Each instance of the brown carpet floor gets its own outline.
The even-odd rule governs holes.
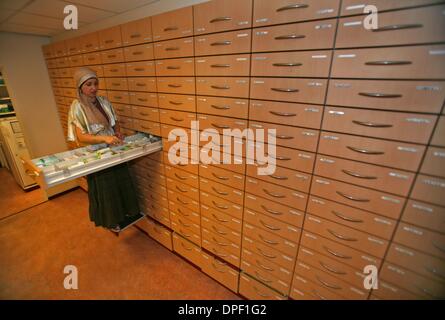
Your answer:
[[[42,190],[39,188],[28,191],[24,191],[16,182],[12,174],[5,168],[0,168],[0,220],[4,218],[46,201],[43,194]]]
[[[89,221],[87,194],[79,188],[30,209],[0,221],[0,299],[239,299],[239,297],[194,267],[135,228],[129,228],[118,237],[101,228],[97,228]],[[74,265],[78,268],[79,290],[65,290],[63,284],[65,275],[63,271],[66,265]]]

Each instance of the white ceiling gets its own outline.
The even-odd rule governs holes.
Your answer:
[[[12,32],[30,34],[48,36],[53,36],[64,32],[63,21],[65,15],[63,12],[64,7],[69,4],[75,5],[78,10],[79,27],[100,21],[100,20],[114,16],[161,0],[72,0],[68,1],[58,0],[0,0],[0,31]]]

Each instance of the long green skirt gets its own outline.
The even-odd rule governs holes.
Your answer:
[[[94,222],[96,226],[101,226],[107,228],[113,228],[120,224],[125,222],[129,217],[134,216],[140,213],[136,191],[133,184],[127,162],[92,174],[87,176],[89,201],[89,210],[90,220]]]

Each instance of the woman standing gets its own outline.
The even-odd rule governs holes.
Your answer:
[[[124,137],[121,133],[112,105],[106,98],[97,96],[99,83],[96,73],[87,67],[82,67],[75,70],[74,79],[77,89],[77,98],[72,102],[68,117],[68,140],[76,142],[78,146],[103,143],[110,145],[117,145],[122,143]],[[89,207],[90,220],[94,222],[96,226],[100,226],[110,229],[115,232],[119,232],[123,226],[127,225],[141,217],[135,189],[132,182],[127,163],[118,165],[87,176],[88,185]]]

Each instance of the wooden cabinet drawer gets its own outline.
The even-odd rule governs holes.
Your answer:
[[[190,186],[178,181],[168,178],[167,179],[167,185],[168,189],[172,190],[190,198],[196,201],[199,201],[199,192],[197,188],[190,187]]]
[[[117,49],[113,49],[104,51],[101,51],[101,55],[102,63],[116,63],[123,62],[124,60],[124,56],[123,49],[121,48]]]
[[[338,50],[334,55],[331,76],[341,78],[369,78],[398,79],[413,78],[414,74],[416,79],[441,79],[445,78],[445,46],[441,45],[434,45],[430,46],[420,46],[404,47],[386,48],[364,49]]]
[[[138,77],[136,78],[128,78],[128,85],[129,91],[136,91],[151,92],[155,92],[157,91],[156,86],[156,78],[152,77]]]
[[[171,228],[171,224],[170,220],[168,216],[161,215],[157,212],[149,212],[149,211],[145,214],[152,219],[154,219],[159,225],[164,227]],[[166,208],[162,208],[166,210],[168,214],[168,211]]]
[[[69,59],[69,63],[71,67],[75,67],[82,66],[84,63],[83,59],[81,54],[77,54],[79,55],[70,56]]]
[[[182,195],[169,189],[168,192],[167,190],[168,194],[169,201],[173,201],[183,207],[193,211],[194,212],[199,212],[199,203],[196,201],[188,197]]]
[[[208,229],[203,226],[202,231],[202,237],[209,242],[217,245],[217,247],[222,249],[226,252],[237,257],[236,261],[239,261],[240,255],[240,246],[226,238],[221,236],[210,229]],[[235,262],[234,265],[238,267],[239,263]],[[230,262],[229,260],[223,259],[225,260]],[[211,252],[212,250],[207,249]]]
[[[152,182],[165,187],[166,185],[165,176],[156,172],[151,171],[147,168],[143,167],[140,167],[138,171],[138,175],[141,177],[142,177],[149,182]]]
[[[352,248],[349,246],[341,244],[335,241],[330,240],[304,230],[302,233],[301,241],[301,245],[308,249],[316,251],[336,260],[342,263],[344,263],[358,270],[363,270],[365,266],[372,264],[379,268],[382,261],[375,257]]]
[[[348,227],[311,215],[306,214],[305,222],[304,226],[305,230],[318,234],[324,237],[352,247],[358,250],[361,250],[380,258],[383,258],[389,242],[388,241]]]
[[[66,50],[67,55],[75,55],[81,53],[81,48],[80,37],[74,37],[76,38],[71,38],[67,40],[65,40]]]
[[[153,42],[152,35],[152,30],[151,17],[147,17],[145,18],[129,22],[121,25],[121,30],[123,45],[126,46],[133,45],[146,42]]]
[[[67,68],[58,69],[59,71],[59,75],[57,76],[68,78],[72,78],[76,69],[77,68],[71,67]],[[103,77],[102,67],[100,66],[90,66],[89,68],[96,72],[97,76],[99,77]]]
[[[189,94],[195,94],[195,78],[191,77],[166,77],[164,78],[157,78],[157,84],[158,92],[170,93]]]
[[[134,119],[134,126],[135,130],[147,133],[154,135],[159,136],[161,135],[160,126],[160,124],[156,122],[146,121],[144,120]]]
[[[419,297],[407,291],[387,282],[380,280],[379,283],[379,289],[373,291],[370,299],[385,300],[418,300]]]
[[[303,223],[303,219],[304,215],[302,211],[299,211],[284,204],[279,203],[263,198],[257,196],[249,193],[248,194],[246,189],[245,203],[245,207],[255,211],[277,219],[286,223],[294,226],[301,227]]]
[[[385,239],[391,239],[394,230],[396,225],[396,221],[391,219],[385,218],[380,216],[331,201],[319,198],[311,195],[308,203],[307,212],[343,225],[378,236]]]
[[[407,196],[415,177],[413,173],[395,170],[383,167],[337,158],[330,157],[319,155],[316,162],[314,173],[318,175],[370,188],[403,196]]]
[[[301,50],[306,49],[328,49],[333,47],[337,20],[325,20],[312,22],[299,23],[255,29],[252,36],[252,52],[277,51]]]
[[[404,204],[406,198],[387,194],[377,191],[356,186],[352,186],[346,183],[331,180],[323,178],[317,176],[313,176],[313,181],[311,191],[312,194],[342,203],[358,208],[374,212],[393,219],[398,219]]]
[[[438,3],[442,2],[442,0],[407,0],[403,1],[393,0],[373,0],[370,4],[374,5],[378,8],[379,12],[396,9],[398,9],[417,6]],[[362,14],[366,4],[359,0],[343,0],[341,8],[341,15],[349,15]]]
[[[194,58],[180,58],[176,59],[160,60],[156,61],[156,76],[195,76],[194,65]]]
[[[63,68],[70,67],[70,61],[68,57],[63,57],[56,59],[56,63],[58,68]]]
[[[368,138],[334,133],[321,132],[320,142],[318,152],[324,154],[343,157],[344,158],[386,166],[398,168],[403,170],[416,171],[419,166],[422,157],[425,150],[424,146]]]
[[[361,270],[357,270],[345,264],[341,263],[334,259],[325,256],[321,254],[307,248],[301,247],[298,254],[298,261],[310,266],[321,270],[332,276],[342,280],[358,288],[363,288],[363,286],[365,275]]]
[[[243,214],[243,207],[231,202],[208,193],[200,191],[200,195],[201,195],[200,199],[201,203],[205,205],[210,208],[220,211],[238,219],[241,219]]]
[[[230,97],[249,98],[249,78],[221,77],[196,77],[196,91],[198,95],[202,95],[223,96]]]
[[[163,245],[170,250],[173,250],[172,241],[172,232],[161,225],[158,224],[153,221],[152,223],[152,227],[148,230],[151,237]]]
[[[414,199],[424,201],[443,206],[445,206],[445,201],[444,197],[445,191],[445,179],[438,178],[422,175],[419,174],[414,185],[413,189],[411,193],[411,198]]]
[[[190,261],[194,264],[198,266],[202,266],[201,259],[201,251],[200,247],[176,234],[177,233],[173,233],[173,245],[174,251],[185,258]]]
[[[249,128],[256,129],[264,129],[267,134],[267,140],[268,144],[275,144],[281,146],[311,151],[315,152],[316,150],[318,140],[319,132],[318,130],[303,129],[303,128],[272,124],[261,122],[257,122],[249,121]],[[277,130],[274,132],[270,132],[270,130]],[[273,143],[272,139],[274,139],[276,143]]]
[[[326,88],[327,81],[323,79],[302,79],[280,78],[252,78],[251,80],[250,97],[254,99],[273,100],[308,103],[323,104]]]
[[[202,260],[201,270],[205,273],[225,286],[234,292],[238,292],[239,272],[231,267],[210,255],[202,252],[201,262]]]
[[[60,77],[59,73],[61,72],[59,70],[61,69],[48,69],[48,74],[49,74],[51,78],[56,78]]]
[[[401,219],[405,222],[411,223],[416,225],[434,230],[440,232],[444,231],[445,225],[445,208],[430,204],[425,203],[418,201],[409,199],[405,209],[403,215]]]
[[[80,42],[82,50],[82,53],[86,53],[99,50],[99,41],[98,32],[95,32],[84,35],[83,34],[80,38]]]
[[[199,246],[200,246],[201,242],[201,238],[200,234],[193,233],[192,231],[188,230],[187,230],[181,225],[174,221],[171,221],[171,225],[172,229],[182,237],[193,243],[194,245]]]
[[[77,85],[74,84],[74,80],[72,79],[67,78],[63,78],[62,80],[61,78],[61,83],[63,87],[68,88],[73,88]],[[73,96],[76,97],[76,94]],[[71,96],[73,95],[68,95]]]
[[[166,94],[159,94],[158,97],[159,107],[165,109],[169,109],[187,112],[196,112],[196,107],[195,96],[189,95]]]
[[[154,43],[154,54],[156,59],[176,58],[181,57],[190,57],[194,56],[194,46],[193,39],[191,36],[190,38],[180,39],[160,42]]]
[[[199,178],[199,184],[200,190],[231,201],[242,206],[244,201],[244,191],[240,190],[212,181],[208,180],[204,178]]]
[[[127,63],[125,64],[127,76],[130,77],[136,77],[140,76],[153,77],[155,76],[155,69],[154,62],[152,61],[142,61],[140,62],[135,62]]]
[[[322,127],[324,130],[333,131],[381,138],[426,144],[431,136],[437,117],[430,115],[421,115],[406,113],[400,113],[381,111],[377,111],[354,109],[334,107],[326,107],[325,115]]]
[[[273,249],[283,253],[288,256],[295,257],[297,252],[298,245],[298,241],[292,241],[288,240],[269,232],[250,224],[251,223],[244,222],[243,232],[243,236],[246,236],[254,241],[267,246]]]
[[[65,104],[65,98],[61,96],[55,96],[55,98],[56,102],[61,104]]]
[[[239,29],[251,27],[252,15],[252,0],[239,1],[235,0],[216,0],[193,6],[195,35]]]
[[[195,48],[195,56],[214,55],[219,55],[241,53],[249,53],[251,49],[251,30],[242,30],[240,31],[235,31],[202,36],[198,36],[194,38]]]
[[[402,288],[424,298],[429,299],[444,299],[445,295],[444,283],[442,283],[425,278],[414,273],[401,267],[385,262],[383,266],[379,276],[384,280],[390,283],[395,283]]]
[[[129,95],[130,103],[134,105],[140,105],[150,107],[157,108],[157,95],[156,93],[136,92],[130,92]]]
[[[219,97],[209,97],[197,96],[197,112],[200,113],[216,115],[229,117],[242,118],[246,119],[248,114],[248,100],[246,99],[225,98]]]
[[[291,241],[298,242],[300,237],[300,228],[295,227],[283,222],[267,216],[256,212],[246,208],[244,215],[244,221],[250,224],[268,231],[276,235],[287,239]]]
[[[445,29],[445,23],[442,12],[445,8],[445,6],[434,6],[430,7],[420,8],[383,13],[379,13],[378,20],[378,28],[373,30],[368,30],[363,27],[363,16],[339,19],[339,24],[336,41],[336,48],[355,47],[362,47],[411,44],[441,42],[445,41],[445,34],[436,31]]]
[[[255,100],[250,100],[249,119],[251,120],[262,121],[275,123],[294,126],[298,126],[310,128],[319,129],[321,124],[322,108],[321,106],[316,106],[291,103],[275,102]]]
[[[248,299],[253,300],[287,300],[286,297],[271,289],[260,282],[245,274],[241,272],[240,276],[239,289],[239,293]]]
[[[243,54],[241,55],[231,55],[213,56],[198,58],[196,60],[196,72],[197,76],[249,76],[250,68],[250,54]]]
[[[128,89],[128,85],[127,78],[105,78],[105,82],[106,84],[107,90],[122,90],[127,91]]]
[[[430,175],[445,177],[445,149],[443,148],[432,147],[428,147],[426,154],[421,167],[420,172]]]
[[[135,164],[143,167],[158,173],[162,175],[164,174],[164,167],[165,167],[163,163],[153,160],[152,159],[143,157],[144,158],[140,158],[136,159],[138,160]]]
[[[361,287],[358,288],[350,285],[350,284],[343,281],[324,272],[310,266],[304,263],[297,261],[295,269],[295,275],[301,276],[331,291],[346,298],[346,299],[363,300],[367,299],[369,292]]]
[[[173,126],[179,126],[189,128],[191,127],[191,121],[195,121],[196,119],[196,115],[195,113],[191,113],[172,110],[167,110],[161,109],[160,112],[160,122],[163,123],[169,124]]]
[[[77,98],[77,94],[76,89],[72,88],[65,88],[63,89],[64,93],[64,96],[67,97],[73,98]]]
[[[154,16],[152,16],[152,23],[153,37],[154,41],[158,41],[163,40],[188,36],[193,35],[193,11],[192,6],[187,7],[168,12]]]
[[[122,46],[122,40],[120,27],[119,25],[113,27],[98,31],[99,39],[99,44],[100,50],[105,50],[120,47]]]
[[[200,226],[192,221],[188,219],[183,217],[183,216],[172,211],[170,211],[170,216],[172,223],[174,222],[184,230],[187,235],[188,231],[192,232],[191,233],[199,235],[200,233]]]
[[[224,240],[216,239],[215,235],[206,229],[202,229],[202,247],[213,254],[220,259],[229,263],[239,269],[240,261],[240,255],[231,253],[227,248],[228,243]]]
[[[346,299],[337,294],[332,292],[327,289],[312,282],[296,274],[294,277],[290,294],[290,297],[295,300],[343,300]]]
[[[207,229],[236,244],[241,247],[241,233],[228,228],[222,224],[218,223],[211,219],[205,218],[207,217],[202,217],[201,220],[202,227]]]
[[[247,121],[224,117],[198,114],[197,118],[199,122],[200,130],[203,130],[208,128],[212,128],[218,130],[221,134],[224,129],[239,129],[242,131],[247,128]]]
[[[203,218],[205,217],[216,222],[220,225],[230,229],[238,233],[239,234],[241,234],[242,230],[242,221],[229,215],[219,211],[211,208],[203,204],[201,204],[201,217]]]
[[[178,168],[167,165],[165,171],[167,177],[177,180],[190,186],[194,188],[199,188],[199,182],[198,177],[196,174],[192,174],[186,171],[178,169]]]
[[[123,64],[109,64],[103,66],[103,75],[106,77],[125,77],[126,75],[125,65]]]
[[[436,127],[430,144],[433,145],[438,146],[445,147],[445,116],[441,116],[439,119],[439,120]]]
[[[108,98],[111,102],[115,102],[125,104],[129,104],[130,102],[129,93],[124,91],[107,91],[108,97]]]
[[[431,231],[425,229],[401,222],[398,226],[396,234],[393,241],[396,243],[404,245],[418,250],[438,257],[442,259],[445,257],[444,251],[445,245],[445,235]]]
[[[149,60],[153,60],[154,58],[153,44],[141,44],[143,45],[138,45],[124,48],[124,57],[126,62],[134,61]]]
[[[155,108],[139,106],[132,106],[132,114],[133,118],[141,119],[142,120],[146,120],[154,122],[159,122],[159,109]]]
[[[83,57],[83,65],[90,65],[101,64],[102,62],[102,57],[101,53],[97,52],[93,53],[91,53],[82,55]]]
[[[278,0],[274,1],[262,0],[255,0],[255,3],[253,17],[253,27],[260,26],[292,22],[328,18],[337,16],[339,7],[339,0],[329,1],[331,0],[308,0],[300,4],[287,0]]]
[[[291,52],[269,53],[260,53],[252,55],[252,76],[261,77],[267,76],[286,77],[328,77],[331,58],[331,51],[311,51],[309,52]]]
[[[50,60],[46,60],[48,68],[57,68],[57,64],[56,59],[48,59]]]
[[[220,183],[225,184],[234,188],[240,189],[244,189],[244,175],[236,172],[232,172],[224,169],[213,166],[201,164],[199,172],[200,176]]]
[[[443,102],[445,98],[445,82],[409,81],[395,81],[373,80],[336,80],[334,79],[329,81],[329,87],[327,100],[327,104],[331,105],[348,106],[360,108],[367,108],[385,110],[392,110],[410,112],[439,113]]]
[[[201,225],[201,221],[200,214],[189,209],[173,201],[170,201],[168,205],[170,211],[171,211],[177,214],[178,216],[190,221],[197,225]]]
[[[274,173],[270,175],[260,175],[257,168],[262,167],[256,163],[253,164],[247,164],[246,174],[253,178],[280,185],[284,187],[308,193],[310,187],[311,175],[306,174],[298,171],[285,168],[277,167],[276,168]]]
[[[388,262],[392,262],[416,272],[421,275],[434,280],[438,282],[443,284],[444,280],[442,276],[445,271],[445,263],[440,259],[434,257],[406,247],[393,243],[390,247],[386,258]]]

